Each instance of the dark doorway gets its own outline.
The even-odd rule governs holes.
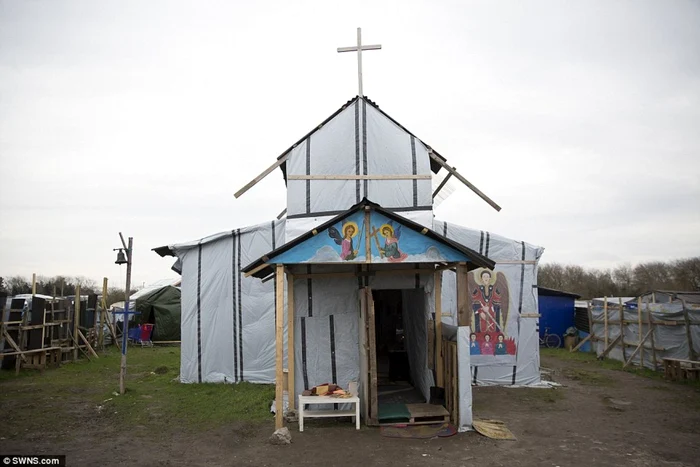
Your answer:
[[[377,390],[380,415],[383,405],[419,403],[425,402],[425,398],[414,388],[411,373],[411,367],[405,331],[404,294],[400,289],[372,290],[374,305],[375,319],[376,362],[377,374]]]

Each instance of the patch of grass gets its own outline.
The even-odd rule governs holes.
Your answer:
[[[126,395],[113,395],[119,388],[120,353],[114,348],[100,355],[100,359],[65,364],[61,368],[46,370],[43,374],[33,371],[23,371],[16,378],[13,371],[0,371],[0,411],[12,421],[12,428],[5,429],[0,425],[0,435],[4,436],[38,428],[49,419],[73,418],[78,413],[87,418],[105,417],[128,426],[152,427],[154,433],[161,433],[167,425],[183,430],[194,430],[219,426],[233,422],[258,422],[271,418],[270,403],[274,397],[274,385],[238,384],[183,384],[178,382],[181,349],[173,347],[135,348],[129,348],[127,364]]]
[[[661,380],[663,380],[663,372],[634,366],[629,366],[623,369],[623,363],[616,360],[610,359],[598,360],[594,352],[576,352],[572,353],[565,349],[558,349],[540,348],[540,355],[554,357],[563,360],[574,361],[591,364],[595,367],[610,370],[623,371],[647,378]],[[675,384],[680,384],[694,386],[700,390],[700,381],[695,381],[689,380],[675,382]]]
[[[558,389],[530,388],[523,388],[518,390],[523,392],[524,399],[527,400],[539,401],[547,403],[555,403],[559,401],[564,399],[565,395],[565,391]]]

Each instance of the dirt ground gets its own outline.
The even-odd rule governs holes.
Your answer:
[[[551,378],[564,386],[556,389],[474,388],[474,409],[476,417],[502,419],[517,437],[517,441],[493,441],[473,432],[429,440],[383,438],[378,429],[364,428],[357,433],[349,423],[310,420],[302,434],[292,424],[292,445],[272,446],[265,442],[273,430],[272,422],[257,424],[233,423],[211,431],[191,433],[164,421],[158,432],[138,426],[125,433],[108,418],[93,417],[94,410],[78,406],[74,408],[75,416],[68,420],[47,420],[45,431],[26,433],[0,440],[0,453],[66,454],[69,466],[127,465],[172,466],[253,466],[301,465],[324,466],[341,465],[459,466],[466,465],[493,466],[700,466],[700,393],[699,388],[602,368],[597,364],[543,357],[541,366],[551,370]],[[56,432],[56,425],[62,426],[63,432]]]

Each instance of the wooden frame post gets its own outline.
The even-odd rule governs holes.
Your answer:
[[[457,266],[456,282],[457,298],[457,303],[458,325],[461,326],[471,326],[471,314],[468,308],[468,296],[469,294],[467,280],[467,276],[468,272],[466,263],[460,262]]]
[[[651,311],[648,302],[646,307],[647,315],[647,319],[650,329],[650,336],[652,348],[652,359],[654,371],[658,370],[657,369],[657,359],[655,342],[654,333],[655,328],[653,320]]]
[[[685,325],[686,336],[688,348],[688,359],[692,360],[696,360],[695,352],[693,346],[693,342],[691,334],[690,325],[690,320],[687,306],[686,305],[685,300],[681,299],[682,308]]]
[[[276,267],[275,277],[276,283],[276,325],[275,329],[276,347],[276,354],[275,405],[276,409],[275,418],[275,429],[282,428],[284,424],[283,411],[283,389],[284,383],[283,378],[283,359],[284,355],[283,340],[284,314],[284,266],[279,263]]]
[[[73,360],[74,362],[78,360],[79,341],[78,336],[80,317],[80,285],[76,284],[75,288],[74,305],[73,328],[72,332],[73,336]]]
[[[604,350],[608,349],[609,338],[608,325],[608,305],[607,296],[605,296],[604,299],[603,314],[604,312]]]
[[[98,349],[104,349],[104,329],[106,317],[107,304],[108,284],[108,278],[104,276],[103,281],[103,286],[102,299],[100,305],[99,321],[98,336]]]
[[[623,362],[627,360],[626,355],[626,350],[624,336],[624,308],[621,297],[619,297],[619,314],[620,336],[620,343],[622,355],[622,360]]]
[[[295,384],[295,355],[294,332],[294,316],[295,312],[294,297],[294,275],[287,271],[287,314],[288,318],[287,325],[288,353],[288,388],[289,406],[290,410],[294,410],[296,401]]]
[[[436,385],[439,387],[444,387],[444,360],[442,340],[442,311],[441,307],[442,283],[442,271],[434,273],[435,312],[435,333],[436,337],[435,342],[435,356],[437,361],[436,368]]]
[[[641,303],[641,298],[638,298],[637,304],[638,320],[638,328],[639,344],[641,345],[640,352],[640,367],[644,369],[644,347],[642,342],[643,328],[642,316]]]

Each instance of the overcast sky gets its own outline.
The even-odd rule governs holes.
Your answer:
[[[222,2],[204,1],[0,1],[0,275],[81,275],[123,286],[125,271],[114,264],[119,230],[134,237],[134,285],[175,276],[170,270],[173,258],[160,259],[151,249],[269,220],[285,208],[285,187],[279,170],[236,201],[232,194],[275,160],[288,147],[357,93],[355,55],[336,53],[336,47],[354,45],[358,25],[366,43],[382,43],[383,50],[364,53],[364,93],[441,155],[504,208],[499,214],[461,185],[435,212],[439,218],[546,247],[543,262],[575,263],[592,267],[612,267],[620,263],[679,258],[700,255],[700,3],[696,1],[482,1]]]

